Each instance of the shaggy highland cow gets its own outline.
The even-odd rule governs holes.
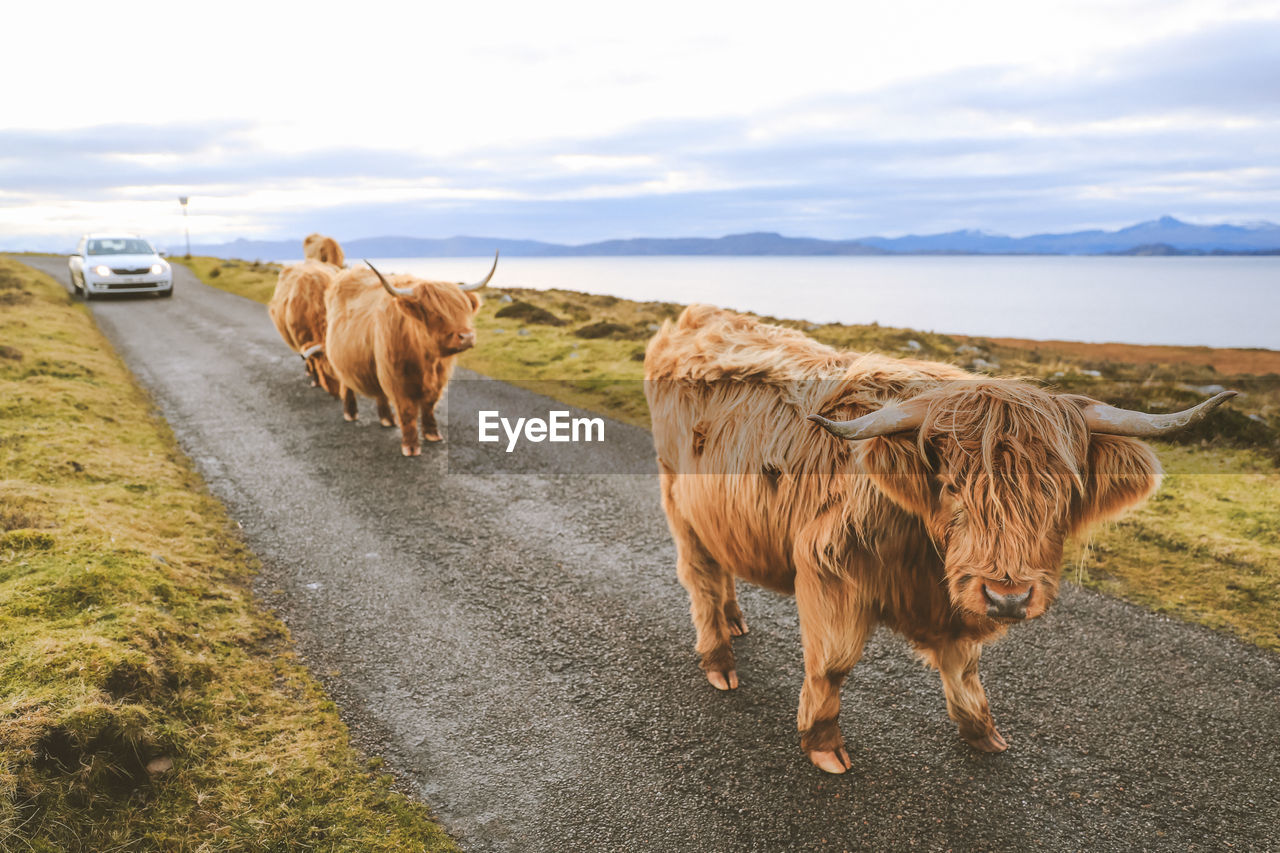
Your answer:
[[[268,305],[268,312],[279,333],[288,346],[300,355],[313,385],[318,385],[337,397],[339,393],[338,382],[324,352],[326,328],[325,293],[339,269],[329,264],[316,260],[307,260],[286,266],[281,270],[274,293]]]
[[[493,266],[484,280],[468,285],[425,280],[406,275],[385,278],[375,269],[351,269],[340,273],[326,295],[328,323],[326,338],[329,359],[340,381],[345,419],[355,421],[357,412],[355,392],[375,399],[381,424],[391,427],[393,413],[402,433],[402,453],[406,456],[421,455],[417,422],[421,421],[422,438],[432,443],[441,440],[433,411],[449,380],[456,356],[476,343],[473,317],[482,302],[474,292],[489,283],[497,266],[496,254]]]
[[[330,264],[340,269],[344,267],[345,263],[344,251],[335,239],[314,232],[303,240],[304,259],[312,259]]]
[[[662,503],[677,547],[677,576],[689,593],[702,669],[713,686],[726,691],[739,685],[730,638],[748,631],[734,591],[736,577],[796,597],[806,666],[797,715],[801,746],[816,767],[839,774],[851,766],[838,725],[841,686],[877,624],[901,633],[941,676],[950,715],[965,740],[982,751],[1003,752],[1008,744],[995,727],[977,670],[982,647],[1016,623],[1043,614],[1055,598],[1066,537],[1139,503],[1156,489],[1162,471],[1150,448],[1134,438],[1160,435],[1196,423],[1233,393],[1225,392],[1184,413],[1151,415],[1121,410],[1080,396],[1051,393],[1026,382],[989,379],[947,364],[837,351],[793,331],[706,306],[693,306],[658,332],[647,348],[644,371],[660,473]]]

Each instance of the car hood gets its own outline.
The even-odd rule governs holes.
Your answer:
[[[115,268],[130,268],[149,267],[161,260],[158,256],[151,254],[113,254],[111,255],[90,255],[84,260],[87,266],[102,264]]]

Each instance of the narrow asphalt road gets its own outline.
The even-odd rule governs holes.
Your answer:
[[[799,750],[793,719],[803,671],[793,602],[749,587],[740,596],[753,632],[736,643],[743,687],[729,695],[712,690],[697,667],[687,609],[659,502],[647,432],[611,422],[598,455],[510,454],[474,442],[475,406],[507,411],[546,411],[548,403],[527,391],[460,372],[452,395],[450,441],[412,460],[399,457],[396,431],[379,429],[366,401],[358,425],[344,424],[335,401],[305,385],[300,362],[279,340],[262,306],[204,286],[178,266],[175,297],[91,302],[96,320],[147,388],[217,496],[226,503],[266,568],[258,592],[290,625],[303,656],[331,691],[362,745],[387,756],[391,768],[426,800],[468,851],[1011,850],[1280,850],[1280,656],[1070,586],[1049,616],[1015,630],[983,657],[984,678],[994,713],[1013,748],[998,757],[973,752],[947,718],[939,681],[893,635],[877,634],[844,691],[843,724],[854,768],[840,778],[813,769]],[[65,259],[25,260],[66,284]]]

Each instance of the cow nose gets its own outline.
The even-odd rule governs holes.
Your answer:
[[[450,352],[461,352],[464,350],[468,350],[476,345],[476,332],[453,332],[445,341],[445,347]]]
[[[1032,594],[1031,585],[1022,591],[1014,591],[1004,592],[994,589],[990,585],[984,584],[983,591],[987,604],[987,615],[993,618],[1016,619],[1025,619],[1027,606]]]

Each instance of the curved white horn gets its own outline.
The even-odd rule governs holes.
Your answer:
[[[303,350],[300,355],[304,360],[309,359],[323,352],[323,344],[317,344]]]
[[[486,286],[493,277],[498,261],[499,251],[495,249],[495,258],[491,269],[486,277],[482,280],[476,283],[470,284],[459,284],[460,289],[464,291],[471,291],[480,289]]]
[[[391,285],[375,267],[366,259],[364,261],[375,273],[383,286],[390,295],[404,297],[412,294],[412,288],[398,288]]]
[[[927,408],[927,403],[915,399],[902,402],[889,403],[880,409],[849,421],[837,422],[816,414],[809,415],[808,420],[817,423],[833,435],[848,440],[860,440],[880,436],[912,431],[918,429],[923,422]]]
[[[1099,402],[1090,402],[1081,410],[1087,426],[1092,433],[1136,437],[1157,437],[1189,427],[1201,422],[1215,409],[1226,401],[1238,395],[1236,391],[1224,391],[1190,409],[1168,414],[1152,414],[1118,408]]]

